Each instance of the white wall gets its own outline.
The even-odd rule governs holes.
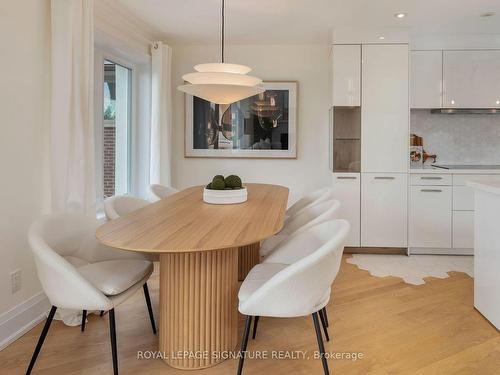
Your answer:
[[[150,55],[150,42],[160,40],[160,33],[143,21],[139,19],[128,11],[119,0],[94,0],[94,20],[95,42],[107,46],[112,46],[117,55],[133,56],[135,64],[141,60],[145,63]]]
[[[0,44],[3,52],[0,61],[0,166],[1,176],[0,201],[0,315],[35,295],[41,290],[35,270],[32,256],[27,243],[27,231],[31,222],[49,207],[48,180],[48,135],[50,68],[50,15],[49,0],[0,1],[0,13],[2,17],[0,24]],[[17,269],[22,269],[22,290],[11,295],[10,273]],[[0,333],[5,319],[5,315],[0,317]]]
[[[328,165],[329,67],[329,45],[232,45],[227,47],[226,61],[247,65],[253,68],[251,74],[268,81],[298,81],[298,158],[289,160],[277,159],[230,159],[184,158],[184,95],[175,88],[183,83],[181,75],[193,71],[193,66],[199,63],[220,61],[220,46],[173,46],[173,62],[172,77],[174,92],[173,106],[174,110],[173,185],[179,188],[208,183],[215,174],[239,174],[245,182],[259,182],[279,184],[290,187],[291,192],[290,201],[295,200],[305,192],[330,184],[331,180]]]

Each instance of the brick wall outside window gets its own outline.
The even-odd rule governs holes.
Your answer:
[[[104,198],[106,198],[115,195],[115,158],[116,134],[116,130],[114,126],[104,126],[103,153],[104,151],[103,159],[104,163],[103,168],[103,176]]]

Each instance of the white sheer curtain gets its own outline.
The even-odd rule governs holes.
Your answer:
[[[171,68],[172,49],[161,42],[156,42],[152,47],[152,83],[151,87],[152,91],[151,99],[152,103],[151,124],[150,172],[150,183],[171,186],[172,118]]]
[[[51,197],[53,212],[78,212],[95,216],[94,135],[93,127],[94,79],[94,45],[93,0],[51,0],[51,55],[52,59],[51,94]],[[81,324],[82,311],[59,309],[55,317],[72,326]]]
[[[94,47],[93,0],[51,0],[52,65],[51,92],[51,188],[52,208],[53,212],[80,212],[95,216],[95,192],[93,119]]]

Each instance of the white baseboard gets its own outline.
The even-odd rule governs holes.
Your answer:
[[[0,315],[0,351],[2,350],[27,332],[35,326],[41,321],[46,318],[50,305],[49,301],[42,291],[8,311]]]

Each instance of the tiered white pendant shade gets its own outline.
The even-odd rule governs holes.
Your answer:
[[[194,96],[198,97],[216,104],[230,104],[249,97],[256,95],[265,91],[263,87],[259,86],[263,81],[256,77],[245,75],[252,70],[245,65],[222,63],[197,64],[194,68],[197,72],[186,74],[181,78],[190,83],[178,87],[179,90]]]
[[[192,84],[223,84],[232,85],[251,86],[255,86],[261,84],[262,80],[256,77],[240,74],[220,72],[197,72],[183,75],[183,79],[188,82]]]
[[[194,66],[194,70],[198,72],[223,72],[239,74],[248,74],[252,69],[249,67],[244,65],[227,63],[207,63],[203,64],[199,64]]]

